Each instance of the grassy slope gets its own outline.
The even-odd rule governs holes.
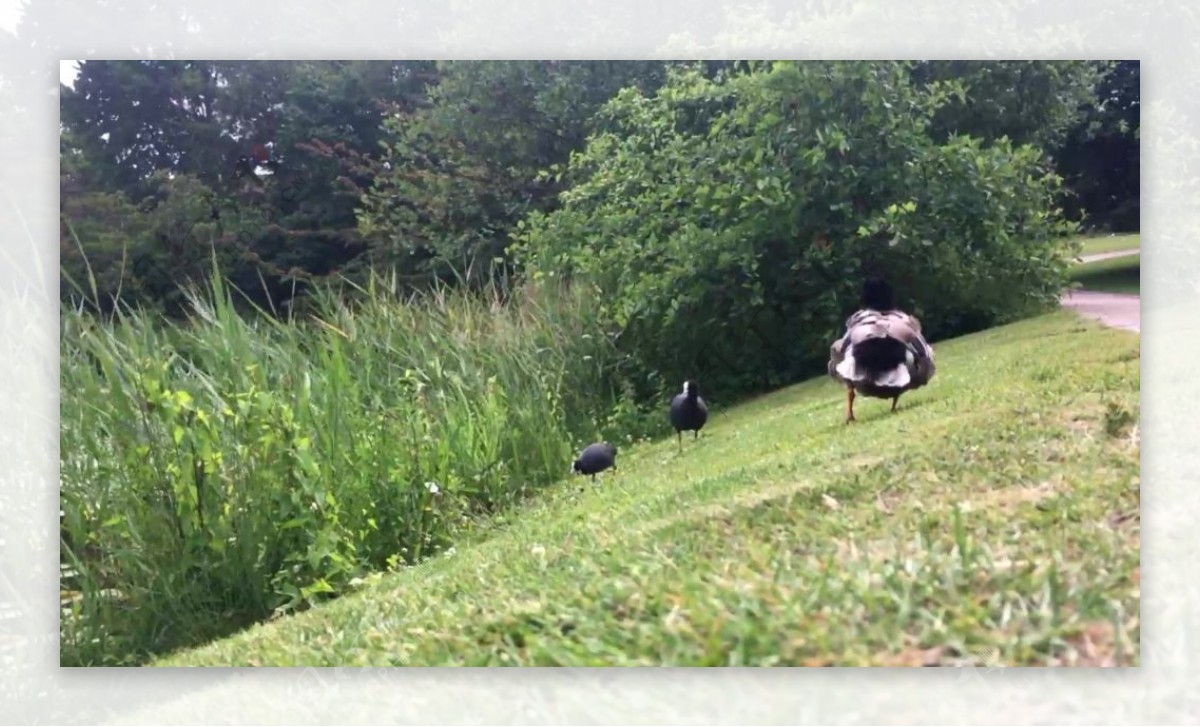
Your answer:
[[[699,442],[687,442],[681,457],[673,440],[627,448],[619,457],[620,472],[595,486],[578,479],[559,484],[484,541],[397,574],[374,577],[360,592],[326,605],[157,662],[161,665],[427,665],[1056,664],[1139,663],[1139,446],[1134,427],[1139,407],[1139,338],[1125,331],[1105,330],[1061,312],[938,345],[939,371],[930,387],[905,396],[895,416],[883,401],[859,399],[857,424],[842,425],[843,391],[827,378],[811,380],[714,415]]]
[[[1140,249],[1140,233],[1107,236],[1083,237],[1082,242],[1081,256],[1123,250],[1131,250]]]
[[[1083,289],[1087,290],[1137,295],[1140,294],[1140,254],[1096,261],[1079,265],[1072,270],[1071,277],[1080,283]]]

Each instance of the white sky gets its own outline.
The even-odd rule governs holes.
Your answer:
[[[11,33],[15,32],[23,12],[24,0],[0,0],[0,31]],[[60,81],[71,87],[77,74],[76,60],[62,60],[60,64]]]
[[[10,33],[15,33],[17,25],[23,12],[23,0],[0,0],[0,29],[4,30]]]
[[[60,60],[60,81],[69,87],[73,87],[73,84],[78,72],[77,60]],[[0,0],[1,3],[5,0]]]

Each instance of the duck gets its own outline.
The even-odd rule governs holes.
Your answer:
[[[616,456],[617,452],[615,446],[608,442],[597,442],[589,445],[582,450],[577,459],[573,462],[572,469],[573,473],[591,476],[594,482],[596,478],[596,474],[611,468],[616,472]]]
[[[682,431],[694,431],[694,439],[698,438],[699,432],[707,422],[708,412],[706,403],[700,394],[699,387],[695,381],[690,379],[684,382],[682,391],[673,398],[670,405],[670,420],[677,433],[680,450],[682,449]]]
[[[920,322],[916,317],[896,308],[894,290],[885,280],[869,277],[863,284],[861,294],[862,307],[846,319],[846,333],[832,344],[827,368],[828,374],[847,387],[846,424],[855,421],[853,408],[856,395],[892,400],[891,412],[896,412],[899,398],[903,393],[920,388],[929,383],[936,371],[933,349],[924,338]]]

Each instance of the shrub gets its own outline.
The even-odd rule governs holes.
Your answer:
[[[953,80],[916,85],[905,63],[753,63],[747,72],[710,79],[695,70],[673,70],[666,85],[652,98],[627,88],[603,108],[609,122],[566,167],[551,170],[571,182],[558,211],[532,215],[522,226],[519,255],[529,274],[539,280],[565,279],[596,287],[602,317],[617,333],[621,349],[634,358],[641,395],[654,391],[657,381],[699,376],[710,390],[733,392],[769,388],[819,371],[846,314],[853,309],[863,272],[883,272],[897,284],[903,303],[924,319],[933,338],[989,325],[1053,300],[1063,283],[1062,240],[1067,229],[1052,204],[1059,182],[1038,150],[1000,140],[988,145],[963,136],[936,143],[929,131],[936,109],[964,91]]]

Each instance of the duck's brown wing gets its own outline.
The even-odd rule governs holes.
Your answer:
[[[919,321],[914,316],[898,311],[892,311],[886,316],[889,335],[905,344],[914,355],[914,361],[909,367],[915,389],[930,381],[936,370],[933,349],[924,338]]]
[[[899,311],[892,311],[881,316],[877,325],[886,330],[886,335],[900,341],[914,350],[914,354],[919,357],[925,355],[927,351],[931,350],[922,333],[919,321],[914,317]]]
[[[844,359],[845,355],[845,345],[846,339],[844,337],[833,342],[830,349],[830,357],[827,364],[827,373],[838,381],[843,381],[842,377],[837,373],[836,368]]]
[[[830,357],[827,367],[827,371],[833,378],[844,383],[849,382],[835,370],[846,358],[847,349],[867,339],[887,336],[887,326],[883,319],[883,315],[876,311],[869,309],[861,309],[846,319],[846,330],[842,337],[831,345]]]
[[[912,329],[917,333],[923,335],[922,325],[916,316],[900,311],[892,311],[887,315],[903,320],[908,327]]]

